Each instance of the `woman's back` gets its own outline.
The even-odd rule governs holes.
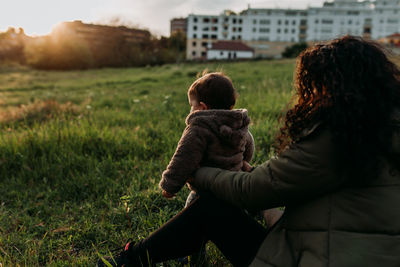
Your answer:
[[[353,266],[400,266],[400,174],[398,166],[394,166],[391,159],[382,161],[383,165],[377,177],[365,183],[351,186],[341,183],[330,182],[336,177],[327,177],[331,173],[339,173],[331,168],[336,165],[327,163],[330,159],[322,155],[313,162],[318,172],[327,174],[321,176],[315,175],[315,179],[326,179],[326,183],[332,185],[332,193],[325,193],[329,190],[329,186],[322,189],[318,188],[319,181],[315,181],[315,193],[304,193],[303,199],[312,198],[307,201],[294,201],[300,197],[292,193],[302,187],[312,187],[313,178],[303,179],[310,184],[303,183],[295,185],[288,183],[280,187],[282,191],[291,190],[290,196],[294,199],[286,199],[287,203],[284,215],[267,236],[254,261],[252,266],[328,266],[332,267]],[[303,152],[314,150],[315,148],[306,149],[306,145],[317,146],[317,150],[328,151],[333,148],[329,145],[331,138],[329,130],[317,129],[305,143],[299,142]],[[400,143],[392,143],[394,148],[398,150],[391,155],[399,157],[400,153]],[[400,142],[400,134],[398,130],[393,140]],[[272,172],[278,173],[274,168],[273,161],[270,165]],[[324,194],[320,197],[313,197],[319,194]],[[284,156],[290,158],[289,154]],[[340,177],[335,178],[340,181]]]

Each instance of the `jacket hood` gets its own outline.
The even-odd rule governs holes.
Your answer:
[[[186,119],[186,125],[196,126],[209,129],[216,135],[227,142],[231,142],[235,143],[242,139],[246,135],[248,131],[248,127],[250,120],[246,109],[222,110],[201,110],[193,112],[188,115]]]

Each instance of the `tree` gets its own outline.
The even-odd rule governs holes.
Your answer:
[[[303,42],[299,43],[297,43],[291,46],[286,47],[286,48],[282,54],[282,57],[287,58],[293,58],[297,57],[300,53],[308,47],[307,43]]]

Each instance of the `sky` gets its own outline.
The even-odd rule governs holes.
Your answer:
[[[249,5],[253,8],[306,8],[309,6],[322,6],[323,0],[0,0],[0,31],[5,31],[9,27],[22,27],[27,35],[44,35],[50,33],[53,26],[60,22],[67,21],[80,20],[87,23],[97,23],[106,24],[118,17],[124,25],[134,26],[150,30],[151,34],[169,36],[170,19],[177,17],[186,17],[189,13],[215,15],[220,14],[223,10],[228,9],[238,12],[246,9]]]

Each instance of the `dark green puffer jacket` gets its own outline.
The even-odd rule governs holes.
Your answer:
[[[334,267],[367,266],[400,267],[400,175],[399,171],[400,161],[400,129],[393,134],[393,149],[390,161],[385,160],[385,165],[380,172],[379,176],[370,183],[355,187],[346,186],[345,179],[339,175],[335,162],[330,132],[321,125],[307,132],[304,137],[281,154],[279,158],[273,158],[255,169],[251,173],[226,171],[214,168],[201,168],[196,172],[194,186],[200,190],[210,190],[217,196],[233,204],[248,210],[261,210],[281,206],[286,206],[284,214],[267,236],[250,266],[271,266],[288,267],[292,266],[311,267],[325,266]],[[400,119],[397,115],[395,122],[399,125]]]

